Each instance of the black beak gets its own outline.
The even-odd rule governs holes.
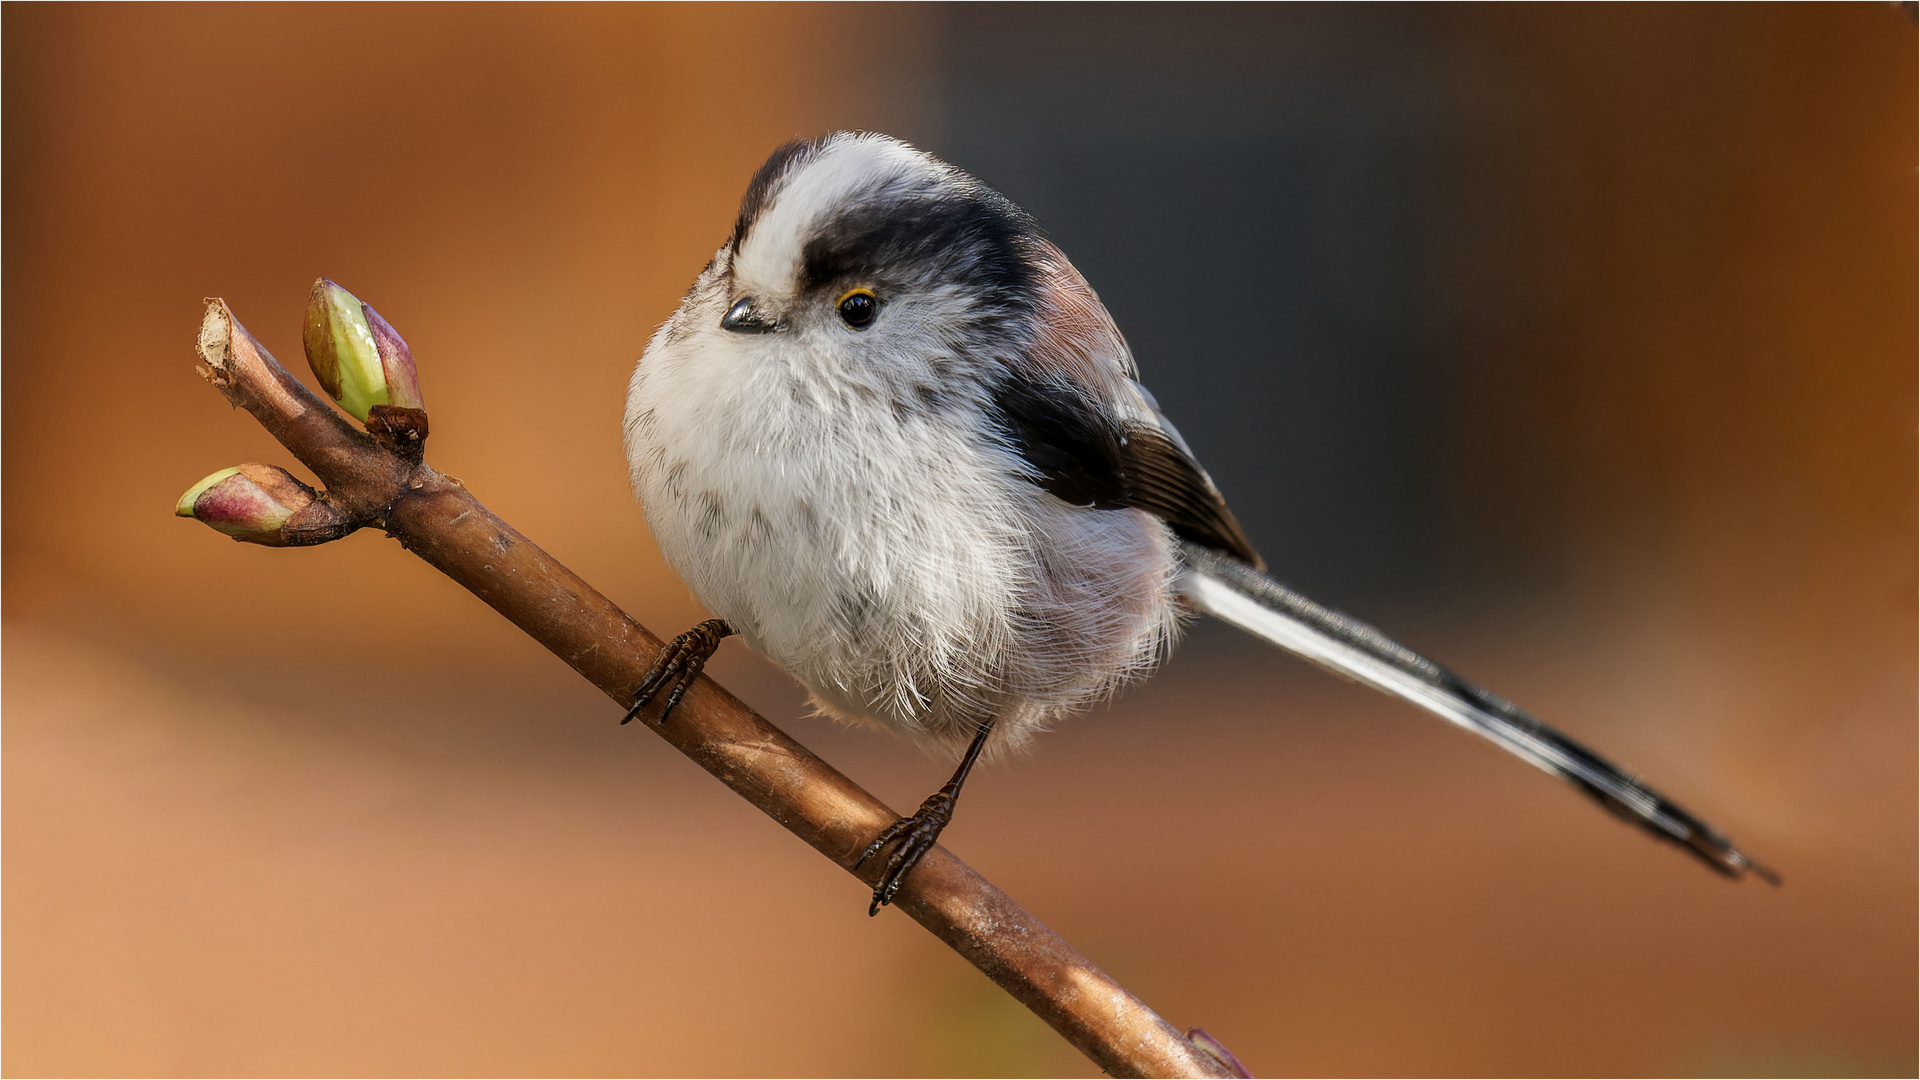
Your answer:
[[[778,322],[763,315],[755,306],[752,298],[742,298],[731,307],[721,321],[722,328],[728,331],[746,333],[764,333],[778,330],[780,326]]]

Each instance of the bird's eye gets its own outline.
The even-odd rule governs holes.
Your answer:
[[[842,320],[850,327],[857,329],[863,329],[871,324],[877,314],[878,302],[873,292],[865,288],[856,288],[844,294],[838,301],[836,306]]]

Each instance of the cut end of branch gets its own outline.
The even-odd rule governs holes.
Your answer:
[[[229,358],[233,324],[232,315],[222,298],[206,298],[206,306],[196,345],[198,353],[205,367],[201,373],[217,384],[223,384],[231,381]]]
[[[196,370],[218,388],[231,404],[249,409],[268,422],[262,408],[287,420],[306,414],[312,395],[292,377],[236,319],[223,298],[208,298],[195,348],[202,362]]]

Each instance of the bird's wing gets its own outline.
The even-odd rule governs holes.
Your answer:
[[[1068,503],[1102,509],[1137,508],[1161,518],[1182,538],[1230,553],[1251,565],[1260,566],[1259,557],[1210,479],[1178,442],[1162,427],[1118,417],[1085,399],[1072,388],[1013,379],[1000,388],[994,399],[999,420],[1015,452],[1030,468],[1033,482]]]
[[[1085,281],[1058,250],[1046,244],[1039,259],[1041,302],[1031,344],[993,395],[993,407],[1013,450],[1030,467],[1035,483],[1069,503],[1103,509],[1131,507],[1155,514],[1183,538],[1228,552],[1255,567],[1264,565],[1217,489],[1145,389],[1135,381],[1131,354],[1108,313]]]

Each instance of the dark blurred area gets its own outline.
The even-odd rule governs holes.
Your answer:
[[[1784,888],[1722,881],[1526,768],[1428,718],[1204,625],[1153,681],[976,778],[947,843],[1176,1024],[1205,1026],[1262,1074],[1913,1075],[1917,1055],[1916,662],[1916,74],[1914,21],[1896,6],[7,6],[3,8],[4,478],[4,1047],[8,1074],[1092,1074],[1092,1066],[901,915],[866,919],[862,888],[647,734],[478,602],[376,534],[299,552],[244,547],[169,514],[178,492],[222,465],[292,460],[191,372],[200,297],[219,294],[293,368],[307,286],[324,273],[375,305],[411,342],[435,428],[428,458],[658,632],[701,617],[653,547],[624,480],[618,417],[631,363],[726,232],[746,178],[786,138],[853,126],[897,133],[967,168],[1032,210],[1111,306],[1153,387],[1283,580],[1371,620],[1623,761],[1782,870]],[[735,645],[714,661],[715,676],[899,809],[938,785],[946,766],[894,741],[809,719],[790,681]]]
[[[954,9],[942,46],[944,82],[937,144],[1033,212],[1100,290],[1136,351],[1145,377],[1233,501],[1238,516],[1272,563],[1301,587],[1373,600],[1404,595],[1439,572],[1447,537],[1435,525],[1443,477],[1431,450],[1445,432],[1446,331],[1436,279],[1447,250],[1445,189],[1462,164],[1451,159],[1467,121],[1449,76],[1441,17],[1415,9],[1392,14],[1278,7],[1020,8],[965,6]]]

